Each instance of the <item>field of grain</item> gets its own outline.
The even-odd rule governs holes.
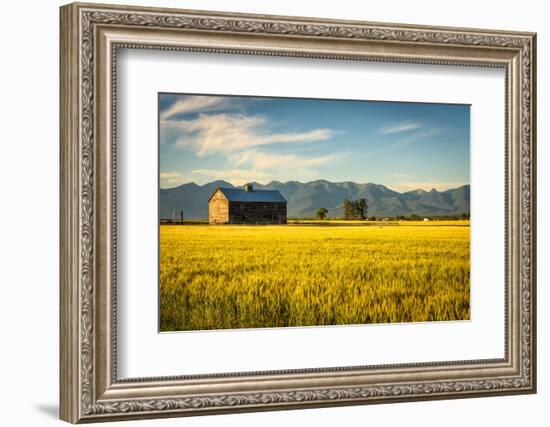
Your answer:
[[[402,222],[383,225],[350,224],[329,226],[311,224],[278,226],[198,225],[160,226],[160,330],[165,331],[377,323],[464,320],[470,317],[470,229],[468,221],[439,222],[421,223]]]

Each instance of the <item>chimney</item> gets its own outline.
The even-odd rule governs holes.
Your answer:
[[[250,183],[246,183],[244,187],[245,191],[250,192],[254,191],[253,190],[253,185]]]

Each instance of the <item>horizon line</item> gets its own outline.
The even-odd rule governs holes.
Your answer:
[[[245,184],[236,185],[228,181],[221,179],[211,181],[204,184],[198,184],[193,181],[186,182],[172,187],[159,187],[160,190],[169,190],[180,187],[184,185],[193,184],[199,187],[203,187],[221,181],[231,185],[235,188],[240,188],[247,184],[258,184],[264,186],[275,183],[285,184],[292,183],[296,183],[305,185],[317,182],[325,182],[333,184],[341,184],[350,183],[360,185],[369,185],[367,184],[382,186],[397,193],[402,194],[413,192],[420,190],[426,192],[436,191],[437,192],[443,192],[458,189],[466,186],[470,186],[470,183],[461,184],[456,187],[451,187],[445,190],[438,190],[433,187],[429,190],[426,190],[420,187],[406,191],[400,191],[392,189],[391,187],[385,184],[379,184],[371,182],[366,182],[362,183],[353,181],[331,181],[324,179],[319,179],[305,182],[294,180],[284,181],[272,180],[265,184],[257,181],[251,181]]]

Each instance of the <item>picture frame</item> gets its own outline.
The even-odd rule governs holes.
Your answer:
[[[60,243],[60,418],[71,423],[351,405],[532,393],[536,393],[536,37],[535,33],[316,19],[77,3],[60,8],[60,152],[61,156]],[[505,254],[504,358],[323,368],[122,379],[117,377],[117,279],[116,187],[117,51],[123,48],[250,55],[438,65],[496,67],[505,70],[505,177]]]

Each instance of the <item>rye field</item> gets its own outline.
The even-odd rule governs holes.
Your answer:
[[[343,222],[330,225],[296,224],[268,226],[224,225],[161,225],[160,231],[160,331],[171,331],[379,323],[466,320],[470,318],[470,229],[468,221],[435,221],[423,223],[402,222],[361,225]]]

